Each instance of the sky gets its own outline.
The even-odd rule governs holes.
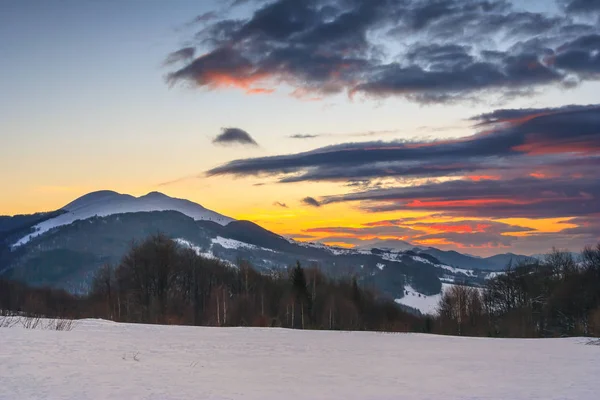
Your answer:
[[[301,240],[316,241],[350,247],[368,245],[383,240],[403,240],[419,246],[433,246],[482,256],[507,252],[530,254],[546,252],[553,246],[575,250],[600,242],[600,2],[596,0],[551,0],[519,2],[504,0],[237,0],[227,1],[5,0],[0,3],[0,186],[0,214],[12,215],[57,209],[87,192],[108,189],[139,196],[154,191],[189,199],[233,218],[251,220],[272,231]]]

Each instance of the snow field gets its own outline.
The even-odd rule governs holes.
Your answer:
[[[13,328],[0,328],[0,399],[207,399],[211,400],[238,399],[264,400],[301,399],[377,400],[428,399],[594,400],[598,398],[600,367],[600,346],[585,346],[586,338],[537,340],[462,338],[415,334],[394,334],[355,332],[338,332],[243,328],[212,328],[123,324],[97,320],[81,320],[73,330],[67,332]]]

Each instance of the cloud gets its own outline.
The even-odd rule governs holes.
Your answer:
[[[580,13],[585,14],[589,13],[600,12],[600,3],[596,0],[571,0],[566,2],[566,11],[571,13],[575,13],[579,14]]]
[[[443,211],[445,214],[494,218],[548,218],[564,216],[584,216],[600,212],[600,187],[597,183],[598,177],[584,179],[547,179],[525,178],[497,181],[474,181],[458,180],[405,187],[372,190],[322,198],[319,202],[323,205],[342,202],[362,202],[364,210],[372,212],[384,212],[404,210],[423,211]]]
[[[556,170],[563,174],[590,174],[600,151],[600,105],[578,106],[573,105],[551,109],[504,109],[473,117],[478,129],[485,129],[465,138],[430,141],[406,141],[346,143],[295,154],[235,160],[208,171],[207,175],[262,176],[276,176],[280,182],[323,181],[352,182],[384,177],[401,178],[453,177],[467,174],[482,177],[512,176],[516,177],[531,173],[541,168]]]
[[[566,237],[579,238],[589,245],[590,230],[596,231],[597,223],[589,226],[588,222],[600,213],[600,130],[600,105],[569,105],[557,108],[501,109],[472,117],[475,133],[467,137],[429,141],[375,141],[334,145],[296,154],[235,160],[207,172],[208,175],[256,176],[269,177],[281,183],[329,181],[351,186],[351,192],[312,199],[307,204],[325,206],[335,203],[357,203],[358,207],[370,213],[415,211],[441,214],[446,217],[486,220],[509,218],[572,218],[579,230],[566,230],[560,242],[570,243]],[[507,245],[514,239],[503,232],[467,232],[464,226],[447,225],[445,230],[431,231],[428,237],[420,237],[424,244],[449,243],[478,246]],[[398,227],[417,229],[414,222],[396,220],[397,224],[388,221],[376,221],[379,225],[363,228],[362,233],[388,233],[402,236],[411,232],[397,232]],[[337,235],[356,236],[358,232],[338,231]],[[580,230],[587,228],[587,236]]]
[[[397,96],[421,103],[457,101],[488,93],[518,95],[529,95],[533,90],[546,87],[572,87],[575,82],[600,79],[600,66],[596,49],[576,47],[582,37],[600,34],[600,27],[574,18],[571,13],[588,13],[598,10],[597,1],[573,0],[565,5],[567,13],[557,13],[524,11],[505,0],[444,0],[429,2],[418,0],[277,0],[270,2],[245,2],[251,13],[207,18],[206,25],[191,38],[205,53],[168,74],[169,83],[187,82],[206,89],[238,88],[248,93],[267,93],[283,83],[293,88],[292,95],[302,94],[301,98],[318,98],[344,92],[351,96]]]
[[[273,203],[273,205],[278,207],[285,208],[289,208],[286,203],[281,202],[277,201]]]
[[[315,207],[320,207],[321,205],[315,198],[311,197],[306,197],[301,200],[304,205]]]
[[[331,235],[335,235],[340,236],[340,235],[356,237],[357,238],[388,237],[393,237],[400,238],[418,235],[419,231],[413,229],[409,227],[401,226],[375,227],[370,227],[367,226],[363,227],[320,227],[307,229],[302,232],[321,237]]]
[[[193,58],[195,53],[195,47],[186,47],[173,52],[168,55],[164,62],[165,65],[169,65],[181,62],[187,61]]]
[[[310,139],[322,137],[359,137],[378,136],[394,134],[398,134],[400,132],[397,130],[379,130],[377,131],[354,132],[348,133],[329,133],[307,134],[296,134],[288,136],[288,138],[295,139]]]
[[[390,220],[387,224],[379,223],[368,223],[360,227],[322,227],[307,229],[301,232],[306,235],[312,235],[312,239],[322,241],[333,241],[356,245],[366,242],[378,240],[398,240],[407,241],[416,245],[429,245],[427,243],[444,241],[456,248],[497,248],[506,247],[521,239],[514,236],[506,235],[508,233],[534,232],[530,229],[491,220],[470,220],[439,222],[418,222],[422,219]]]
[[[245,131],[241,129],[237,128],[223,128],[222,133],[213,139],[213,143],[216,144],[226,145],[233,144],[237,144],[253,146],[258,146],[258,143]]]
[[[295,139],[310,139],[320,137],[324,135],[318,134],[296,134],[288,136],[288,138]]]
[[[209,12],[204,13],[194,18],[193,22],[196,23],[205,23],[219,18],[219,14],[217,12],[213,11],[209,11]]]

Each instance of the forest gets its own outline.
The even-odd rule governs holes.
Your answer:
[[[405,309],[351,276],[341,279],[327,276],[316,266],[306,268],[298,263],[285,269],[260,274],[247,262],[240,260],[235,265],[197,255],[193,250],[181,246],[164,235],[154,235],[141,242],[132,244],[128,252],[117,265],[105,265],[96,272],[88,295],[76,296],[61,290],[29,286],[15,281],[0,280],[0,313],[71,319],[101,318],[120,322],[209,326],[237,326],[278,327],[296,329],[362,330],[389,332],[419,332],[454,335],[496,337],[529,337],[600,336],[600,244],[594,248],[586,248],[577,260],[568,252],[555,251],[542,261],[507,267],[504,272],[487,281],[485,287],[453,286],[442,295],[437,316],[432,316]]]

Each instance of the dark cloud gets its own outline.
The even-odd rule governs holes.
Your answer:
[[[563,216],[584,216],[600,213],[600,186],[596,177],[587,179],[547,179],[523,178],[505,181],[469,181],[461,180],[397,188],[381,189],[328,197],[319,200],[322,205],[341,202],[360,201],[364,209],[371,212],[397,211],[401,210],[442,211],[446,214],[463,215],[492,218],[551,218]]]
[[[471,118],[471,120],[479,122],[479,125],[486,125],[513,120],[526,117],[575,112],[584,111],[589,111],[593,112],[598,109],[600,105],[566,105],[566,106],[555,108],[544,108],[504,109],[499,109],[492,112],[479,115]]]
[[[600,2],[597,0],[571,0],[566,2],[566,12],[586,14],[589,13],[600,12]]]
[[[208,171],[208,175],[231,175],[240,176],[263,175],[276,177],[278,182],[287,183],[305,181],[333,181],[352,185],[354,191],[343,195],[323,197],[311,203],[323,205],[341,202],[359,202],[362,208],[371,212],[398,211],[408,210],[441,212],[448,215],[487,218],[520,217],[524,218],[583,217],[600,213],[600,168],[600,107],[596,105],[579,106],[572,105],[557,108],[519,109],[501,109],[472,118],[480,132],[464,138],[413,142],[370,142],[335,145],[297,154],[237,160]],[[397,183],[382,184],[381,179],[394,179]]]
[[[304,205],[315,207],[320,207],[321,205],[319,201],[312,197],[306,197],[301,200]]]
[[[195,48],[191,47],[186,47],[172,53],[168,55],[164,62],[165,65],[175,64],[175,63],[188,61],[194,57],[195,53]]]
[[[269,93],[280,83],[291,85],[296,96],[318,97],[343,92],[373,96],[400,96],[423,103],[460,100],[481,93],[520,95],[529,94],[536,88],[551,86],[572,87],[576,82],[600,79],[597,50],[577,46],[582,37],[600,34],[600,28],[577,20],[567,14],[557,15],[519,10],[506,0],[438,0],[430,2],[418,0],[276,0],[266,4],[262,2],[252,3],[252,14],[245,18],[208,19],[206,26],[193,39],[208,50],[203,54],[169,75],[168,80],[172,83],[184,81],[209,89],[233,87],[252,93]],[[597,9],[597,2],[574,0],[565,7],[570,12],[589,12]]]
[[[295,139],[310,139],[322,137],[362,137],[377,136],[398,134],[400,132],[397,130],[379,130],[375,131],[356,132],[344,133],[329,133],[307,134],[296,134],[288,136],[288,138]],[[432,129],[427,127],[422,127],[421,130]]]
[[[581,217],[575,218],[569,221],[569,223],[578,225],[577,227],[565,229],[560,233],[564,235],[569,235],[582,237],[587,240],[587,245],[592,245],[596,243],[600,243],[600,213],[595,215],[590,215],[585,217]]]
[[[273,205],[278,207],[285,208],[289,208],[286,203],[281,202],[277,201],[273,203]]]
[[[323,135],[315,134],[295,134],[293,135],[287,136],[292,139],[309,139],[316,138],[321,136]]]
[[[245,131],[241,129],[237,128],[223,128],[222,133],[213,139],[213,143],[216,144],[226,145],[233,144],[237,144],[253,146],[258,146],[258,143]]]
[[[525,169],[533,170],[538,167],[559,168],[565,171],[597,162],[594,152],[600,151],[600,105],[585,106],[568,106],[552,109],[499,110],[472,118],[486,131],[461,139],[411,142],[404,141],[351,143],[329,146],[306,152],[296,154],[236,160],[208,171],[207,175],[234,175],[238,176],[269,175],[279,176],[279,182],[320,181],[343,181],[352,182],[384,177],[405,178],[444,177],[471,174],[483,176],[505,174],[512,170],[517,176]],[[573,162],[573,153],[578,155],[577,161]],[[564,165],[567,159],[573,166]]]
[[[530,251],[535,248],[538,253],[543,253],[548,251],[550,246],[562,249],[569,249],[575,251],[579,251],[586,246],[596,246],[600,241],[600,214],[596,214],[570,219],[564,223],[577,225],[576,226],[563,229],[558,232],[534,232],[523,237],[519,237],[519,240],[513,243],[513,247],[517,252],[520,249],[526,249],[523,251]]]
[[[203,23],[214,20],[218,18],[219,18],[219,14],[214,11],[210,11],[195,17],[193,21],[196,23]]]

